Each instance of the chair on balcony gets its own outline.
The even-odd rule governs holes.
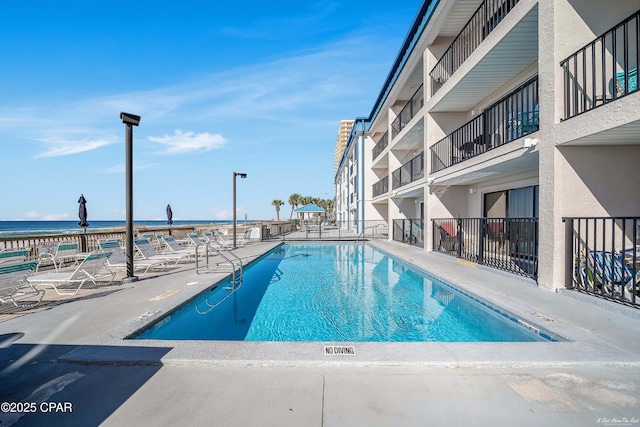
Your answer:
[[[625,72],[621,71],[616,73],[615,84],[615,94],[617,98],[623,95],[637,90],[637,68],[633,68],[635,69],[630,70],[628,74],[626,88],[625,85]],[[614,96],[614,79],[612,78],[609,82],[609,92]]]
[[[632,267],[625,259],[624,255],[604,251],[592,250],[587,253],[586,259],[582,257],[579,268],[580,279],[584,288],[594,292],[605,292],[613,296],[619,296],[624,295],[625,298],[631,299],[635,281],[637,293],[640,283],[640,270],[634,273]]]
[[[439,243],[438,250],[448,252],[453,251],[457,251],[458,241],[457,235],[456,228],[455,224],[449,222],[445,222],[438,225],[439,230],[440,234],[440,239]]]
[[[533,110],[516,112],[515,111],[511,113],[511,119],[508,120],[507,125],[507,130],[509,131],[512,138],[519,138],[539,130],[539,104],[536,104]]]
[[[507,236],[505,230],[505,223],[502,221],[487,219],[487,226],[486,230],[487,236],[490,242],[492,242],[502,248],[507,240]]]

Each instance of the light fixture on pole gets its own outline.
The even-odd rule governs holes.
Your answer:
[[[121,112],[120,117],[122,121],[126,126],[126,233],[125,237],[126,243],[126,259],[127,275],[121,282],[126,283],[139,280],[134,274],[133,253],[133,162],[133,153],[132,146],[133,132],[132,127],[139,125],[141,117],[139,116],[123,112]]]
[[[236,238],[237,232],[236,206],[236,177],[238,176],[243,179],[247,177],[246,173],[233,172],[233,249],[237,249],[237,242]]]

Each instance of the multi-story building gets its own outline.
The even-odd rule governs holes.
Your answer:
[[[596,248],[618,254],[640,243],[640,132],[640,95],[637,84],[637,70],[640,63],[640,3],[636,0],[434,0],[424,0],[368,118],[357,120],[335,176],[336,192],[346,220],[385,219],[389,224],[391,238],[531,277],[550,291],[579,284],[615,299],[633,298],[625,289],[605,284],[627,280],[606,279],[607,268],[590,255]]]
[[[336,141],[336,146],[334,156],[334,174],[336,172],[341,159],[348,141],[354,124],[354,120],[342,120],[340,123],[339,129]]]

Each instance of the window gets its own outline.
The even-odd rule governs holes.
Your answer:
[[[539,214],[538,208],[539,190],[539,185],[526,187],[489,193],[484,194],[484,205],[483,216],[489,218],[528,218],[530,217],[537,218]]]

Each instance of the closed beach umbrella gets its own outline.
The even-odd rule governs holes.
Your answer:
[[[167,224],[171,225],[173,224],[172,215],[173,217],[172,210],[170,204],[168,204],[166,209],[167,217]]]
[[[78,201],[79,205],[79,226],[84,228],[89,226],[89,223],[87,221],[87,215],[86,202],[87,202],[82,193]]]

